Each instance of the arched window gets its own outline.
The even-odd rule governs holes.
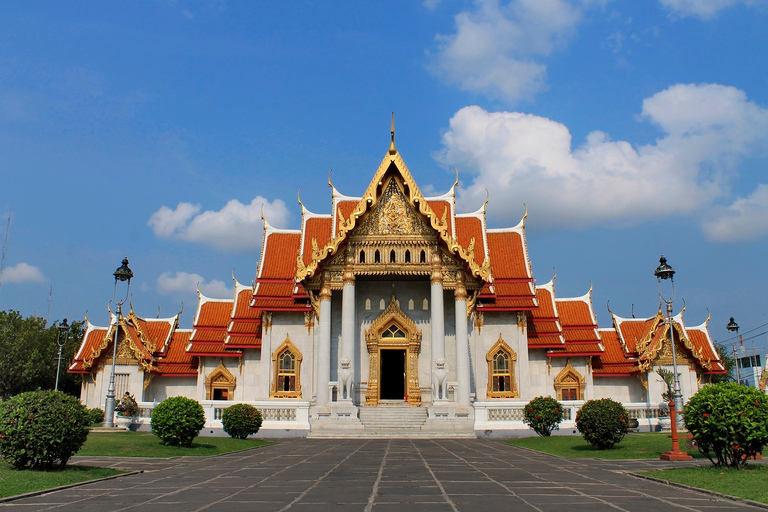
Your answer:
[[[571,364],[568,359],[566,366],[554,379],[554,385],[558,400],[582,400],[586,383],[585,379]]]
[[[377,249],[374,254],[374,263],[381,263],[381,254],[379,250]]]
[[[286,339],[272,355],[274,374],[272,389],[270,395],[273,398],[301,398],[300,373],[300,368],[302,356],[299,350],[294,345],[287,336]]]
[[[404,258],[405,263],[411,263],[411,255],[410,250],[406,250]]]
[[[395,263],[396,261],[396,254],[394,250],[391,250],[390,253],[390,257],[389,259],[390,263]]]
[[[366,258],[365,255],[365,251],[363,250],[361,250],[359,256],[359,262],[361,263],[365,263]]]
[[[234,400],[234,391],[236,383],[236,379],[228,369],[220,361],[219,365],[205,378],[206,399],[211,400]]]
[[[424,250],[421,250],[419,260],[420,263],[426,263],[426,254]]]
[[[488,363],[488,385],[487,394],[488,398],[519,398],[516,384],[515,371],[515,363],[517,359],[517,355],[504,341],[500,335],[498,340],[485,356]]]

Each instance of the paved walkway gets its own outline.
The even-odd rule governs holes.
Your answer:
[[[671,466],[660,461],[607,461],[564,459],[487,440],[322,440],[292,439],[254,450],[210,458],[142,459],[75,458],[74,463],[146,470],[140,474],[90,484],[1,504],[0,508],[23,511],[52,510],[59,511],[132,510],[168,512],[214,510],[231,512],[244,511],[424,511],[644,511],[678,510],[701,511],[760,510],[747,505],[622,474],[621,470],[639,470]]]

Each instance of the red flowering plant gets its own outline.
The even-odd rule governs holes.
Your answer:
[[[609,449],[621,441],[628,432],[629,424],[629,417],[624,405],[609,398],[587,401],[578,412],[576,418],[576,425],[585,440],[593,446],[601,450]]]
[[[734,382],[712,384],[705,386],[694,395],[684,408],[684,418],[686,426],[695,439],[699,449],[715,466],[745,467],[749,459],[762,452],[763,446],[768,445],[768,397],[756,388],[741,385]]]
[[[246,439],[249,435],[257,433],[262,424],[262,415],[258,409],[248,404],[236,404],[225,409],[222,414],[222,419],[223,429],[232,437],[240,439]]]
[[[549,396],[539,396],[530,401],[524,408],[524,415],[523,422],[528,425],[540,436],[550,436],[552,431],[559,429],[559,425],[563,418],[563,407],[557,400]]]

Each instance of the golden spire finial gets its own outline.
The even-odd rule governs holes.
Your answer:
[[[394,116],[394,112],[392,112],[391,125],[391,142],[389,150],[389,154],[394,156],[397,152],[394,139],[395,137]]]

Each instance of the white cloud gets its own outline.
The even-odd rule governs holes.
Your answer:
[[[204,295],[214,298],[231,298],[234,293],[234,288],[227,287],[223,281],[217,280],[206,281],[201,275],[192,273],[180,272],[173,274],[166,272],[157,277],[157,288],[159,293],[167,295],[180,294],[184,295],[195,294],[198,287]]]
[[[740,5],[751,6],[764,6],[768,4],[765,0],[660,0],[662,5],[675,14],[684,17],[691,16],[698,17],[702,19],[710,19],[714,17],[722,10]]]
[[[716,209],[712,216],[703,222],[703,228],[706,235],[710,240],[722,242],[749,240],[768,234],[768,185],[760,184],[748,198],[739,198],[726,208]]]
[[[449,82],[457,84],[463,90],[483,94],[512,104],[528,99],[545,88],[546,66],[541,61],[570,39],[581,19],[585,8],[591,5],[604,5],[607,0],[514,0],[500,6],[499,0],[477,0],[475,10],[462,12],[455,17],[456,32],[450,36],[441,35],[437,37],[439,49],[433,64],[435,71]]]
[[[7,283],[27,283],[44,282],[46,279],[39,268],[30,265],[26,263],[19,263],[13,266],[6,267],[0,277],[0,282]]]
[[[475,210],[485,198],[485,189],[492,191],[488,214],[506,226],[519,220],[523,202],[528,203],[532,220],[549,226],[609,224],[631,224],[672,213],[688,214],[709,206],[730,191],[728,185],[738,163],[747,156],[761,156],[768,148],[768,110],[748,101],[744,93],[734,88],[711,84],[697,85],[675,85],[645,100],[640,118],[656,124],[664,133],[655,143],[636,147],[625,141],[611,141],[607,134],[597,131],[591,133],[580,147],[573,149],[570,132],[566,126],[547,118],[516,112],[488,112],[477,106],[463,108],[454,115],[443,138],[443,148],[435,157],[443,163],[474,174],[472,184],[460,190],[460,204],[466,210]]]
[[[241,251],[258,249],[262,241],[263,224],[261,218],[261,210],[263,206],[265,217],[272,226],[281,227],[286,225],[290,214],[284,202],[276,198],[271,204],[265,197],[257,196],[248,204],[244,204],[235,199],[231,200],[219,211],[205,211],[200,213],[201,205],[182,202],[174,209],[163,206],[150,217],[148,224],[156,235],[163,238],[171,238],[202,243],[222,250]]]

